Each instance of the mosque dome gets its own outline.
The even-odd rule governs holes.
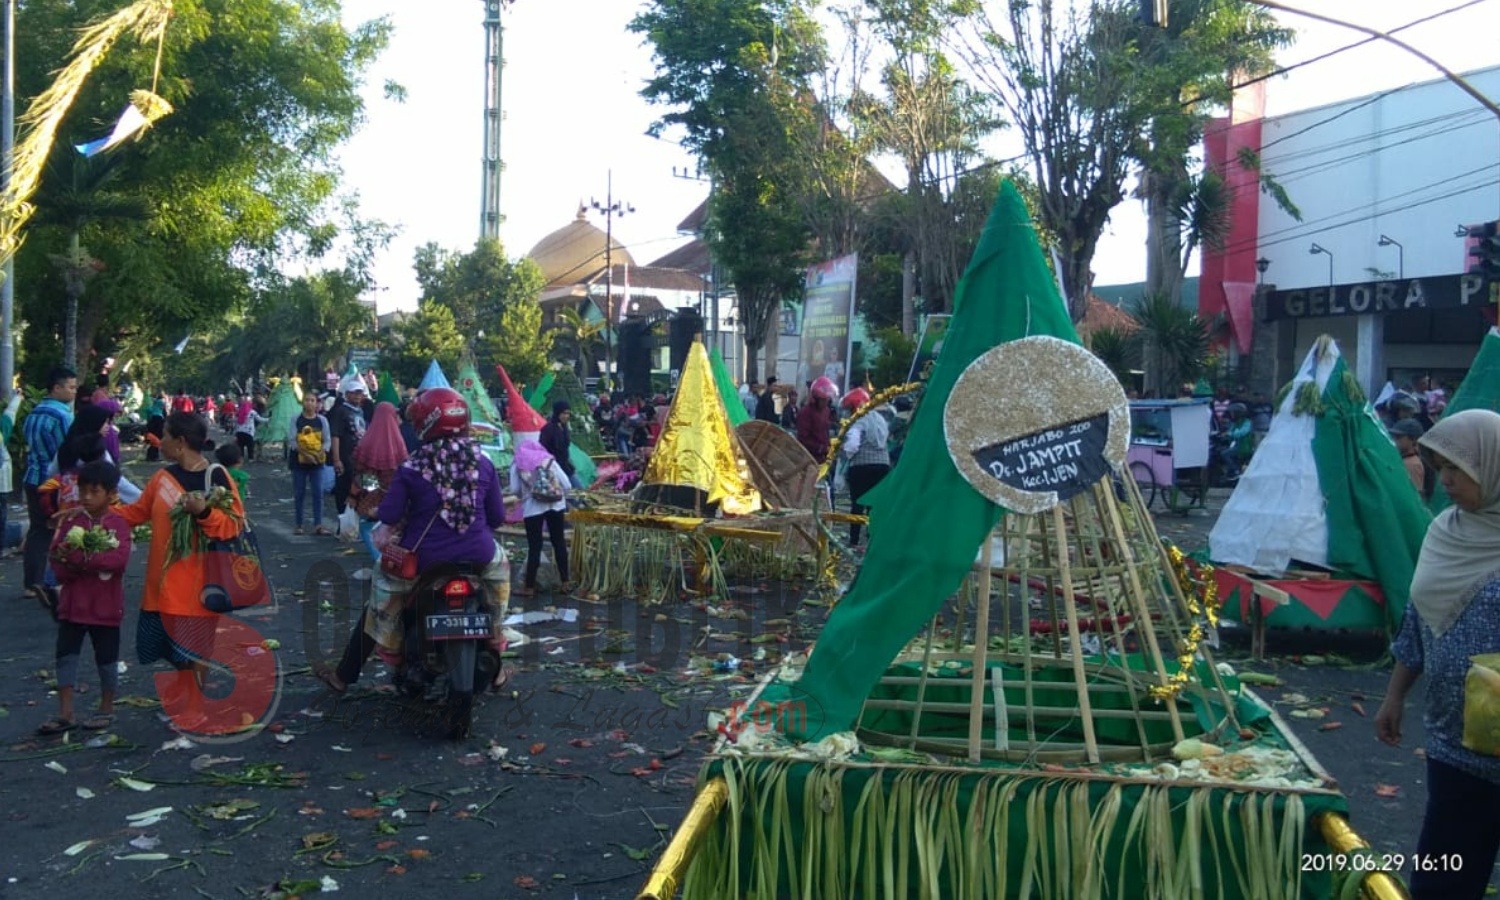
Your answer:
[[[541,239],[531,250],[528,255],[541,270],[548,285],[563,283],[575,284],[586,280],[592,275],[603,270],[606,264],[606,233],[587,220],[587,208],[580,204],[575,220]],[[609,262],[616,266],[624,264],[635,266],[635,262],[619,239],[613,239]]]

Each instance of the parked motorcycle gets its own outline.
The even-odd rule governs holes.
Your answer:
[[[493,624],[481,567],[461,564],[442,564],[420,573],[413,587],[406,613],[405,653],[407,662],[397,681],[397,687],[408,697],[441,704],[448,737],[454,740],[466,738],[471,728],[475,693],[489,686],[501,671],[501,659],[490,644]]]

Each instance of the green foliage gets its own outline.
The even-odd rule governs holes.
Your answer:
[[[886,388],[906,382],[917,348],[915,338],[906,336],[898,326],[875,329],[871,336],[880,344],[880,350],[869,370],[871,382],[879,388]]]
[[[1115,329],[1106,327],[1094,330],[1086,341],[1088,347],[1110,370],[1124,387],[1134,386],[1134,377],[1132,370],[1138,368],[1141,362],[1141,340],[1138,332],[1128,333]]]
[[[544,276],[531,260],[510,261],[505,256],[503,247],[497,240],[481,238],[469,253],[446,251],[431,243],[417,249],[414,266],[422,298],[446,306],[453,314],[455,324],[463,334],[474,335],[481,331],[492,332],[500,323],[503,310],[510,305],[524,302],[534,304],[544,284]]]
[[[1162,396],[1176,396],[1176,384],[1197,379],[1204,370],[1209,354],[1209,339],[1205,325],[1195,312],[1171,301],[1166,295],[1152,294],[1136,302],[1130,312],[1141,325],[1148,384],[1155,386]]]
[[[444,371],[452,371],[456,366],[468,341],[465,335],[459,331],[452,312],[448,307],[433,301],[423,301],[416,312],[393,327],[390,341],[380,355],[380,366],[402,384],[414,385],[419,383],[432,360],[436,360]]]
[[[670,108],[653,127],[654,133],[680,127],[684,146],[702,156],[716,179],[705,236],[719,264],[727,269],[736,288],[751,361],[748,375],[756,377],[756,357],[783,302],[798,295],[811,232],[805,213],[807,167],[798,152],[812,145],[823,120],[810,104],[810,80],[823,66],[824,46],[806,0],[652,0],[629,26],[652,43],[657,70],[641,93],[650,101]]]
[[[499,326],[494,333],[488,333],[482,341],[481,359],[485,364],[482,372],[492,369],[494,363],[503,364],[515,383],[534,384],[548,370],[554,332],[542,329],[542,311],[536,303],[510,303],[501,312]]]
[[[341,228],[330,222],[339,174],[333,152],[363,118],[360,84],[364,72],[386,44],[388,26],[378,21],[346,30],[337,3],[320,0],[178,0],[162,51],[158,92],[177,108],[138,141],[109,151],[107,190],[70,197],[75,143],[96,137],[119,116],[122,99],[133,89],[151,87],[158,48],[118,44],[87,85],[63,126],[39,194],[39,218],[17,260],[17,306],[32,364],[44,366],[56,359],[64,322],[62,277],[49,258],[63,251],[73,228],[103,269],[89,282],[78,313],[79,352],[113,355],[125,344],[179,370],[170,348],[184,333],[209,334],[248,308],[282,265],[325,255]],[[27,98],[42,91],[82,23],[119,5],[105,0],[28,0],[17,12],[19,94]],[[141,216],[104,217],[103,210],[142,210]]]

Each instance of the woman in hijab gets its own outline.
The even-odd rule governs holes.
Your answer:
[[[498,651],[505,650],[502,626],[509,597],[509,559],[492,532],[504,523],[503,493],[495,468],[468,433],[469,413],[466,401],[453,389],[435,388],[423,392],[412,403],[410,413],[423,444],[398,469],[376,511],[376,517],[383,525],[402,528],[399,544],[417,556],[419,573],[441,563],[463,563],[483,567],[493,631],[492,646]],[[341,693],[359,678],[365,659],[378,647],[384,660],[396,668],[402,666],[403,610],[413,583],[377,571],[366,616],[354,629],[337,670],[319,666],[314,672],[332,690]]]
[[[1399,745],[1405,697],[1419,676],[1427,679],[1424,717],[1428,799],[1416,855],[1434,864],[1418,866],[1411,880],[1413,898],[1478,898],[1484,896],[1500,844],[1500,757],[1478,753],[1464,746],[1464,691],[1472,656],[1500,651],[1500,414],[1486,410],[1468,410],[1445,417],[1419,440],[1453,503],[1434,519],[1424,539],[1410,590],[1411,599],[1391,651],[1397,660],[1376,723],[1377,737],[1388,745]]]
[[[372,420],[354,453],[354,477],[349,498],[361,520],[360,534],[373,559],[378,561],[379,553],[371,536],[377,511],[402,463],[408,459],[407,447],[402,437],[395,407],[390,402],[382,402],[376,405]]]
[[[565,512],[567,507],[566,488],[570,482],[567,475],[548,449],[536,440],[527,440],[517,448],[509,477],[509,492],[520,498],[528,543],[528,552],[523,585],[518,592],[521,596],[532,596],[535,592],[541,552],[544,524],[549,534],[564,593],[571,591],[568,550],[564,529]]]

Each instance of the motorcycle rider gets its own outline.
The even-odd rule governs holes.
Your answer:
[[[468,564],[482,568],[492,626],[491,646],[498,652],[504,651],[503,622],[508,601],[510,572],[508,556],[492,533],[505,522],[501,485],[495,467],[469,435],[470,412],[461,394],[449,388],[434,388],[421,392],[408,407],[408,416],[422,443],[397,471],[375,515],[383,525],[403,528],[398,544],[417,555],[419,573],[441,564]],[[319,664],[314,673],[333,691],[341,693],[358,679],[364,662],[377,648],[385,661],[398,669],[404,662],[401,645],[404,635],[403,608],[414,583],[377,571],[366,613],[351,633],[344,655],[335,671]]]

